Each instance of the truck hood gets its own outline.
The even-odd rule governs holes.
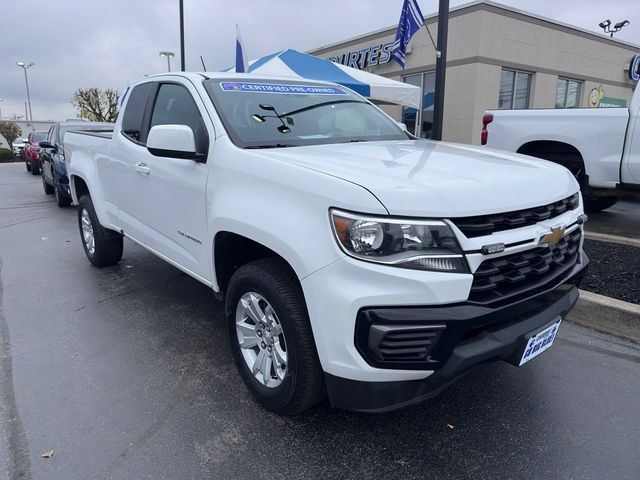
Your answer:
[[[423,140],[366,142],[294,147],[260,151],[259,154],[276,160],[285,161],[349,181],[368,190],[380,200],[390,214],[407,216],[452,217],[504,212],[548,204],[571,195],[579,189],[577,183],[569,171],[553,163],[516,154],[470,146]]]

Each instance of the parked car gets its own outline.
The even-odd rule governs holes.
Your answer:
[[[566,167],[574,174],[581,186],[585,207],[588,212],[601,211],[614,205],[622,195],[640,195],[640,124],[637,120],[640,113],[640,92],[636,89],[629,108],[595,108],[516,110],[494,110],[485,112],[483,119],[482,143],[490,147],[521,153],[555,162]]]
[[[84,251],[90,263],[99,267],[116,264],[122,257],[124,235],[211,288],[224,302],[234,361],[250,391],[266,407],[283,415],[303,411],[328,394],[332,406],[364,411],[385,411],[431,397],[474,366],[501,359],[519,367],[550,347],[563,319],[578,299],[578,284],[588,261],[582,249],[584,215],[578,183],[567,169],[549,162],[478,147],[414,139],[379,108],[347,88],[335,84],[228,73],[176,73],[151,76],[134,85],[125,98],[113,132],[67,132],[65,142],[72,197],[78,204],[78,223]]]
[[[46,194],[55,194],[56,201],[59,207],[64,207],[69,206],[72,201],[66,167],[64,159],[64,138],[66,132],[76,130],[102,130],[106,129],[110,131],[114,128],[114,123],[92,122],[81,120],[69,120],[67,121],[54,123],[47,133],[47,137],[45,141],[40,142],[41,151],[40,155],[43,189]]]
[[[24,150],[24,146],[27,142],[27,138],[18,138],[13,142],[12,147],[13,154],[14,156],[19,158],[24,159],[23,150]]]
[[[34,175],[40,174],[40,156],[41,148],[39,145],[40,141],[46,140],[47,136],[47,132],[31,132],[28,136],[27,141],[24,146],[24,154],[26,169]]]

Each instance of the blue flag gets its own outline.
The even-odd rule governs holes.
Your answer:
[[[417,0],[404,0],[404,2],[391,55],[392,59],[396,61],[404,70],[405,66],[405,57],[407,45],[412,37],[420,28],[424,23],[424,17],[420,10]]]
[[[248,64],[245,52],[244,51],[244,46],[240,34],[239,29],[237,23],[236,26],[237,35],[236,44],[236,66],[235,71],[239,73],[243,73],[248,71]]]

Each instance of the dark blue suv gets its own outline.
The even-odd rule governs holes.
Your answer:
[[[42,149],[40,155],[43,188],[46,194],[55,194],[58,206],[63,207],[69,206],[72,201],[64,157],[64,135],[68,131],[103,129],[106,127],[113,128],[113,123],[92,122],[80,120],[68,120],[70,121],[57,122],[49,129],[46,141],[40,142]]]

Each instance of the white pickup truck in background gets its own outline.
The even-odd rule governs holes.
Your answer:
[[[328,396],[333,406],[364,411],[383,411],[408,405],[433,395],[475,366],[499,359],[520,366],[551,347],[560,323],[578,299],[577,287],[588,261],[582,250],[584,214],[578,183],[565,168],[528,157],[476,147],[413,139],[377,106],[340,85],[243,74],[175,73],[147,77],[127,91],[113,132],[70,132],[65,135],[65,154],[84,252],[93,265],[104,268],[120,261],[125,236],[211,288],[225,302],[227,328],[236,365],[249,390],[266,407],[284,415],[299,412]]]
[[[580,183],[587,212],[596,212],[611,207],[622,195],[640,195],[640,123],[638,119],[640,104],[640,95],[637,88],[628,108],[531,109],[525,110],[493,110],[485,112],[483,117],[482,144],[488,147],[520,153],[552,161],[568,168]]]

